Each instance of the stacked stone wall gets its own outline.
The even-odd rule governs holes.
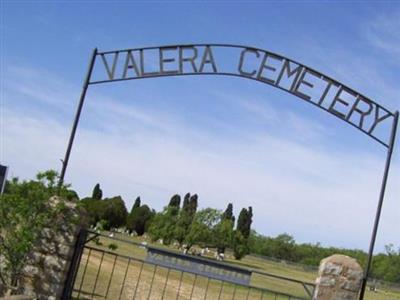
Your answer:
[[[333,255],[321,261],[313,299],[316,300],[357,300],[361,286],[363,275],[362,269],[355,259],[344,255]]]
[[[22,282],[23,294],[29,296],[33,299],[45,300],[60,299],[64,288],[72,258],[78,233],[81,228],[85,225],[82,221],[84,218],[84,214],[77,206],[76,202],[69,201],[65,203],[66,207],[64,213],[51,228],[46,228],[42,231],[40,239],[32,252],[29,256],[28,264],[24,267],[24,277]],[[56,197],[50,198],[50,205],[57,205],[61,200]],[[80,220],[78,223],[72,220]]]

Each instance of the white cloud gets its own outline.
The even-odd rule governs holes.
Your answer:
[[[43,70],[24,67],[16,66],[6,68],[6,73],[7,75],[4,80],[4,87],[11,92],[7,93],[8,97],[5,97],[6,102],[13,92],[17,92],[20,96],[30,101],[34,100],[39,102],[48,106],[58,107],[59,109],[70,108],[76,104],[70,100],[74,98],[72,96],[78,95],[79,89],[71,85],[67,82]]]
[[[223,138],[212,131],[207,131],[192,127],[174,115],[156,109],[147,110],[134,105],[116,101],[103,95],[91,94],[90,98],[96,98],[98,105],[89,104],[88,116],[82,123],[77,135],[66,179],[83,196],[89,195],[94,184],[99,180],[106,196],[121,194],[127,202],[128,210],[137,195],[141,195],[143,200],[159,210],[173,193],[199,192],[201,206],[224,208],[228,202],[233,202],[237,212],[244,206],[253,206],[255,213],[254,227],[261,233],[273,235],[286,231],[302,241],[310,241],[349,247],[367,247],[377,198],[383,161],[374,155],[366,153],[343,152],[334,148],[321,147],[318,138],[322,126],[291,112],[286,112],[290,120],[285,124],[296,132],[304,132],[310,137],[306,141],[293,138],[279,138],[270,132],[247,132],[245,142],[239,134],[236,138]],[[39,170],[50,168],[59,169],[69,132],[69,126],[46,111],[46,106],[39,106],[28,112],[23,111],[17,106],[9,105],[3,108],[4,123],[3,158],[11,167],[11,174],[30,178]],[[392,168],[378,248],[390,242],[400,244],[399,236],[391,228],[400,217],[395,195],[399,195],[399,171],[398,162]],[[257,100],[244,101],[239,98],[228,97],[254,113],[259,113]],[[259,116],[273,123],[279,121],[272,107],[260,112]],[[26,93],[17,86],[9,86],[16,95]],[[60,87],[54,96],[66,90]],[[40,87],[42,82],[32,82]],[[40,98],[40,92],[32,97]],[[62,101],[54,106],[65,105]]]
[[[377,193],[379,178],[374,178],[379,169],[374,158],[368,159],[318,152],[300,145],[270,137],[264,142],[255,139],[249,147],[237,141],[219,145],[218,151],[209,146],[214,143],[211,136],[208,145],[204,144],[197,149],[189,148],[171,138],[155,136],[149,139],[143,137],[140,143],[128,141],[124,136],[114,136],[84,129],[78,134],[67,175],[67,181],[72,182],[82,196],[88,195],[97,180],[101,182],[106,195],[122,194],[129,208],[135,196],[141,195],[144,201],[160,209],[173,193],[197,192],[200,196],[201,205],[223,208],[227,202],[233,202],[237,211],[240,207],[252,205],[255,209],[255,223],[258,231],[268,234],[277,234],[283,231],[289,232],[305,241],[317,241],[344,246],[366,246]],[[51,120],[38,120],[23,118],[6,111],[5,160],[11,164],[14,174],[32,176],[38,169],[59,167],[57,159],[63,152],[66,140],[65,127]],[[392,242],[399,243],[396,233],[386,232],[384,243]],[[393,209],[383,223],[392,221],[399,217],[399,212]],[[387,200],[389,206],[393,204],[398,187]],[[399,174],[392,172],[392,187],[395,178],[399,180]],[[321,232],[330,234],[324,236]]]

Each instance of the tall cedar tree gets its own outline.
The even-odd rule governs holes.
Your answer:
[[[196,210],[197,210],[198,198],[197,194],[191,196],[190,193],[187,193],[184,198],[183,205],[179,215],[179,218],[175,226],[174,231],[174,237],[181,245],[184,240],[189,232],[192,223],[195,216]]]
[[[198,196],[199,195],[195,194],[191,196],[189,202],[189,210],[192,217],[192,220],[197,210],[198,204]]]
[[[183,205],[182,206],[182,210],[186,212],[187,212],[191,209],[189,207],[190,195],[191,197],[190,193],[187,193],[184,197]]]
[[[252,219],[253,215],[252,209],[251,205],[248,209],[248,213],[246,227],[245,235],[244,235],[246,239],[249,238],[251,230]]]
[[[141,207],[141,201],[140,197],[137,197],[128,216],[127,217],[127,221],[126,225],[127,229],[131,232],[136,230],[136,223],[137,215],[136,211]]]
[[[97,200],[101,200],[103,194],[99,183],[97,183],[94,188],[92,194],[92,198]]]
[[[182,210],[192,217],[194,216],[197,210],[198,202],[198,194],[190,195],[190,193],[187,193],[184,198],[183,207],[182,205]]]
[[[244,238],[247,239],[250,235],[251,226],[253,213],[252,212],[252,207],[249,207],[249,209],[243,208],[240,213],[239,216],[237,224],[237,230],[240,231]]]
[[[180,195],[176,194],[172,196],[168,205],[170,207],[174,207],[179,209],[180,205],[181,199]]]
[[[135,201],[133,206],[132,207],[130,214],[132,214],[135,209],[140,207],[141,205],[141,201],[140,197],[141,196],[137,197]]]
[[[234,234],[233,243],[233,247],[234,255],[236,259],[240,259],[249,252],[248,240],[250,235],[252,219],[253,214],[252,211],[252,207],[247,208],[249,209],[243,208],[240,212],[235,233]]]
[[[135,208],[132,212],[128,217],[127,224],[127,229],[131,231],[136,231],[137,235],[139,236],[143,235],[148,228],[149,223],[152,218],[153,218],[154,214],[151,210],[147,205],[142,205],[142,206]]]
[[[231,203],[229,203],[225,211],[222,215],[222,219],[226,220],[230,220],[232,221],[232,225],[234,225],[235,220],[235,216],[233,214],[233,204]]]
[[[247,210],[246,208],[242,208],[242,210],[240,211],[238,219],[237,224],[236,230],[242,233],[243,236],[243,232],[245,232],[246,223],[247,215]]]

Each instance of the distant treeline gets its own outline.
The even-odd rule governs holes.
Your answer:
[[[249,247],[250,253],[252,253],[311,266],[319,266],[320,261],[325,258],[334,254],[343,254],[355,258],[364,268],[367,258],[367,253],[361,250],[354,250],[331,247],[322,247],[319,243],[313,244],[306,243],[304,244],[298,244],[293,237],[287,234],[281,234],[274,238],[263,236],[253,231],[249,239]],[[396,250],[392,244],[385,246],[385,254],[378,254],[374,256],[372,266],[371,277],[386,281],[400,283],[400,248]]]
[[[184,196],[182,204],[180,195],[173,195],[168,204],[160,213],[146,205],[142,205],[140,197],[137,198],[129,213],[126,208],[124,202],[120,196],[111,198],[102,199],[102,192],[98,183],[93,190],[92,197],[81,200],[89,215],[91,224],[108,230],[112,228],[124,227],[130,232],[135,232],[139,235],[146,233],[155,241],[160,239],[165,244],[177,243],[188,250],[195,245],[202,247],[216,247],[221,254],[228,248],[233,250],[235,258],[240,259],[245,255],[251,253],[311,266],[318,266],[322,259],[334,254],[344,254],[357,259],[361,266],[365,266],[367,255],[364,251],[329,247],[323,247],[319,244],[298,244],[293,237],[287,234],[282,234],[274,238],[261,235],[251,229],[253,214],[252,207],[242,209],[237,220],[233,213],[233,207],[230,202],[224,212],[211,208],[198,210],[198,196],[189,193]],[[371,276],[381,280],[400,283],[400,249],[395,249],[393,245],[387,245],[384,253],[375,255],[373,260]]]

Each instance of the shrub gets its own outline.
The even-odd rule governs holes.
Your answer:
[[[114,251],[118,249],[118,245],[114,243],[110,243],[108,246],[109,249],[113,251]]]
[[[67,188],[68,186],[57,187],[57,180],[58,176],[57,172],[51,170],[41,173],[37,173],[36,180],[24,181],[19,181],[17,177],[6,183],[4,195],[0,195],[0,258],[1,262],[0,277],[0,282],[6,289],[6,295],[14,294],[18,292],[22,275],[22,271],[28,259],[29,254],[40,237],[40,234],[44,228],[50,228],[56,231],[60,218],[67,218],[66,207],[63,199],[68,199],[72,193]],[[49,199],[58,193],[61,196],[60,201],[55,205],[50,205]],[[79,220],[70,219],[71,222],[78,222]]]

